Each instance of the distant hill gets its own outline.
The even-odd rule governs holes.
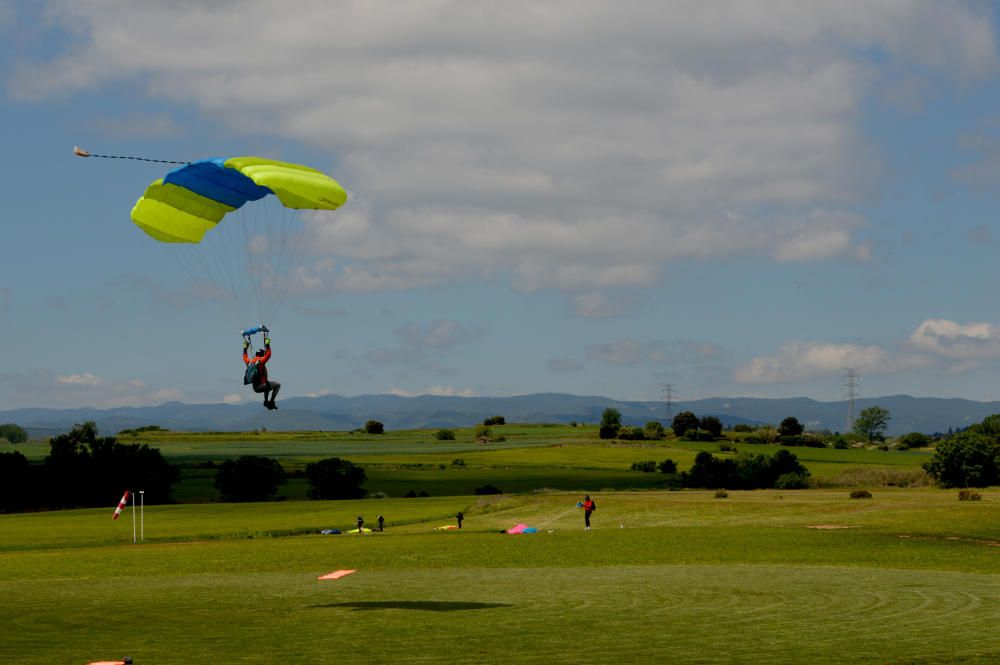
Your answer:
[[[246,431],[264,428],[271,430],[348,430],[362,427],[368,419],[381,420],[389,430],[471,426],[490,416],[502,415],[510,422],[535,423],[598,423],[605,408],[618,408],[626,424],[641,425],[650,420],[666,421],[665,403],[656,401],[621,401],[599,396],[542,393],[509,397],[394,396],[388,395],[297,397],[282,400],[278,411],[267,411],[259,404],[189,404],[170,402],[156,406],[103,409],[84,408],[72,409],[29,408],[0,411],[0,422],[16,422],[35,436],[52,436],[86,420],[95,420],[101,432],[110,433],[152,424],[178,431]],[[810,429],[844,430],[846,415],[846,402],[822,402],[803,397],[776,399],[744,398],[711,398],[673,404],[673,413],[689,409],[699,416],[716,415],[727,426],[737,423],[776,424],[788,416],[795,416]],[[856,400],[857,412],[875,404],[890,410],[890,434],[914,431],[931,433],[969,425],[1000,411],[1000,402],[981,402],[959,399],[925,398],[899,395]]]

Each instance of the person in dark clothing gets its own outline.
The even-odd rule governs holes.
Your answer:
[[[276,382],[268,380],[266,364],[271,358],[271,349],[269,336],[264,338],[265,349],[259,349],[251,359],[247,354],[250,344],[249,338],[244,340],[243,351],[243,359],[249,373],[251,365],[255,365],[255,371],[252,382],[252,386],[255,393],[263,393],[264,399],[263,405],[270,410],[278,409],[275,400],[281,385]]]
[[[357,521],[357,529],[359,533],[361,533],[363,528],[364,522],[363,518],[362,516],[358,516]]]
[[[384,519],[383,515],[379,514],[377,517],[378,527],[378,531],[383,533],[384,529]]]
[[[462,511],[458,511],[456,515],[457,523],[459,529],[463,528],[462,527],[462,523],[464,518]]]
[[[591,499],[589,495],[586,495],[583,502],[579,505],[584,509],[585,525],[585,530],[591,530],[591,524],[590,519],[592,514],[596,509],[596,503]]]

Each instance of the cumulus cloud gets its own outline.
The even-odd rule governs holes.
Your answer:
[[[93,90],[115,82],[137,83],[150,98],[192,106],[234,130],[298,140],[337,156],[324,165],[349,187],[353,199],[332,224],[313,227],[310,242],[315,259],[336,259],[302,269],[297,281],[316,289],[366,290],[407,289],[467,278],[507,279],[519,289],[562,288],[582,316],[614,315],[611,303],[593,295],[606,289],[655,285],[668,261],[751,255],[782,261],[812,261],[869,254],[854,236],[865,220],[850,212],[879,169],[857,125],[863,99],[879,78],[881,64],[864,54],[875,52],[920,71],[971,82],[996,72],[997,56],[991,21],[965,3],[715,3],[577,2],[560,8],[528,2],[511,4],[301,0],[292,13],[278,0],[261,0],[236,13],[228,4],[81,2],[62,0],[50,4],[49,18],[72,35],[63,54],[17,64],[7,83],[13,97],[30,100]]]
[[[138,379],[108,379],[89,372],[58,374],[43,369],[29,372],[0,374],[0,396],[6,407],[15,408],[20,406],[75,407],[107,408],[129,406],[141,406],[185,399],[185,393],[178,389],[167,387],[153,387]]]
[[[930,361],[919,356],[895,353],[876,345],[841,344],[818,342],[791,341],[781,345],[775,355],[757,357],[736,368],[733,373],[733,378],[737,383],[750,384],[770,384],[797,381],[842,372],[844,367],[860,367],[867,373],[889,373],[928,365]]]
[[[943,319],[929,319],[922,322],[908,339],[909,345],[916,351],[947,359],[968,361],[975,360],[991,360],[1000,358],[1000,326],[988,323],[974,323],[962,324]]]

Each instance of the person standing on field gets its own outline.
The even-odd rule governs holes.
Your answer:
[[[384,519],[383,515],[379,514],[377,517],[378,529],[379,533],[384,531],[383,524],[384,526]]]
[[[592,514],[596,509],[596,503],[591,499],[589,495],[585,495],[584,500],[580,505],[584,509],[585,525],[585,530],[591,530],[591,523],[590,519]]]
[[[461,529],[462,528],[462,524],[464,517],[462,511],[458,511],[456,515],[457,523],[458,528]]]
[[[357,529],[358,533],[362,533],[363,525],[364,525],[364,521],[362,516],[358,516],[357,521]]]

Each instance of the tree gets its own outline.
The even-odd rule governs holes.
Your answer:
[[[384,424],[376,420],[368,420],[365,425],[365,432],[368,434],[384,434]]]
[[[861,411],[853,427],[853,432],[865,438],[870,444],[876,441],[884,441],[886,432],[890,418],[890,413],[887,409],[877,406],[873,406]]]
[[[689,429],[698,429],[700,422],[696,415],[690,411],[679,412],[674,418],[671,425],[671,429],[677,437],[682,437]]]
[[[924,469],[944,487],[983,487],[1000,484],[1000,440],[983,434],[980,428],[976,426],[953,436],[937,444],[934,456],[924,464]]]
[[[310,487],[306,495],[311,499],[327,500],[332,499],[356,499],[363,498],[366,493],[362,486],[367,479],[365,470],[349,461],[334,457],[307,464],[305,471]]]
[[[31,468],[26,457],[18,451],[9,453],[0,453],[0,512],[12,512],[22,509],[31,495],[29,488]]]
[[[714,437],[721,436],[723,427],[721,420],[715,416],[705,416],[700,419],[699,425],[701,429],[709,433]]]
[[[436,432],[435,436],[437,440],[455,440],[455,432],[450,429],[441,429]]]
[[[46,498],[57,507],[113,505],[120,497],[123,489],[144,490],[147,503],[166,503],[170,501],[171,489],[178,476],[177,469],[165,460],[159,450],[144,444],[121,444],[113,437],[99,437],[95,422],[88,421],[72,428],[70,432],[50,439],[50,453],[44,460],[42,470],[43,482],[49,489]]]
[[[14,444],[23,442],[28,440],[28,435],[26,431],[18,425],[11,423],[0,424],[0,439],[5,439],[10,443]]]
[[[804,426],[799,422],[797,418],[793,416],[789,416],[782,420],[778,428],[778,433],[782,436],[800,436],[804,431]]]
[[[599,437],[602,439],[612,439],[616,438],[621,427],[621,414],[616,408],[607,408],[603,411],[599,431]]]
[[[487,426],[501,425],[505,425],[505,416],[496,415],[498,416],[489,417],[483,420],[483,424]]]
[[[272,500],[276,495],[279,487],[286,482],[287,476],[281,464],[275,459],[251,455],[246,455],[233,460],[227,460],[222,464],[217,472],[214,485],[220,492],[223,501],[242,502]]]

